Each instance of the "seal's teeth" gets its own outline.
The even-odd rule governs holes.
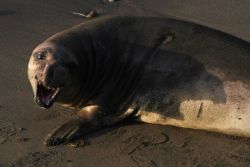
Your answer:
[[[52,99],[54,99],[59,92],[60,89],[58,88],[56,88],[52,96]]]

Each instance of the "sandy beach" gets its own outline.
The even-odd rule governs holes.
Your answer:
[[[74,148],[64,145],[48,148],[43,144],[43,140],[49,131],[73,115],[74,111],[55,105],[50,110],[44,110],[38,107],[33,101],[33,96],[27,75],[27,67],[29,58],[34,47],[53,34],[87,20],[71,13],[74,12],[87,13],[93,10],[97,12],[99,17],[110,15],[151,16],[168,17],[191,21],[209,27],[225,32],[250,42],[250,2],[246,0],[222,0],[218,1],[212,0],[166,0],[148,1],[119,0],[112,3],[107,0],[75,0],[69,1],[63,0],[59,1],[51,0],[28,0],[24,1],[12,0],[1,0],[0,5],[0,81],[0,167],[8,166],[13,167],[81,167],[107,167],[127,166],[136,167],[205,167],[209,166],[228,167],[232,166],[243,167],[250,166],[250,139],[230,136],[202,131],[185,129],[167,126],[128,123],[107,129],[87,136],[85,146],[78,148]]]

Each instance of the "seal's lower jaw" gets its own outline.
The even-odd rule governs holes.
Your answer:
[[[46,87],[41,84],[38,83],[37,85],[37,89],[35,97],[35,101],[37,104],[43,108],[47,108],[46,109],[51,107],[56,97],[60,91],[60,88],[50,87]]]

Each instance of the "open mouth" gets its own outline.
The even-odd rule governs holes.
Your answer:
[[[48,108],[51,107],[54,101],[60,90],[60,88],[52,87],[45,87],[43,84],[37,83],[37,90],[35,98],[35,102],[40,106],[44,108]]]

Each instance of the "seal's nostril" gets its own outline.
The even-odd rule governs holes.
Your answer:
[[[38,80],[38,78],[39,77],[35,76],[35,79]]]

